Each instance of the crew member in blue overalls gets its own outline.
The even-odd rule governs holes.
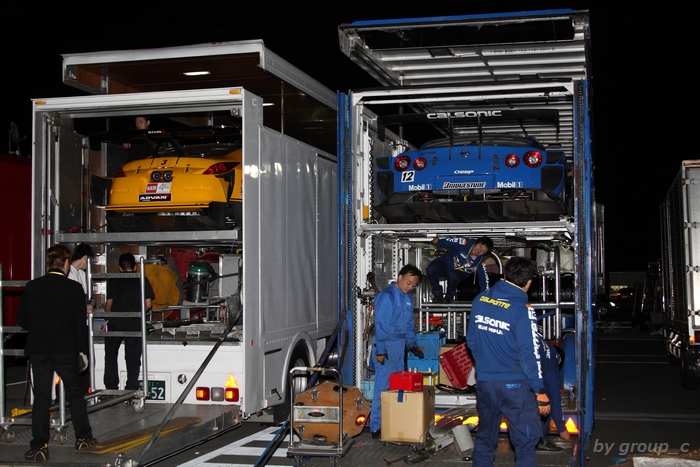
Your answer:
[[[542,432],[541,416],[548,416],[551,402],[545,392],[540,358],[537,350],[538,344],[537,326],[534,309],[528,305],[527,292],[537,267],[526,257],[513,257],[505,264],[505,277],[492,286],[489,290],[478,295],[473,301],[467,334],[467,343],[475,359],[477,386],[477,406],[479,418],[479,426],[474,446],[473,467],[491,466],[494,460],[501,421],[504,415],[508,422],[510,439],[515,448],[516,467],[536,466],[536,447],[540,441]]]
[[[551,441],[548,436],[550,425],[550,420],[554,421],[561,440],[569,440],[570,436],[564,424],[560,390],[560,368],[562,361],[560,355],[555,346],[545,341],[542,337],[538,335],[538,352],[542,363],[543,373],[543,381],[546,393],[551,403],[550,415],[542,418],[543,434],[540,442],[537,446],[537,450],[550,451],[560,451],[563,449]]]
[[[397,280],[378,293],[374,299],[374,308],[375,332],[371,358],[374,363],[375,377],[370,423],[370,430],[374,439],[380,438],[381,416],[381,392],[389,389],[389,381],[391,373],[399,372],[405,370],[405,354],[407,349],[421,359],[425,356],[417,345],[414,320],[414,303],[412,295],[413,288],[417,287],[422,277],[421,271],[415,266],[407,264],[400,271]]]
[[[474,277],[474,281],[478,280],[481,293],[489,288],[488,276],[484,262],[484,257],[490,254],[493,247],[493,241],[489,238],[484,236],[477,239],[462,237],[434,238],[431,242],[441,248],[449,249],[446,254],[433,260],[427,267],[426,273],[431,283],[434,303],[448,303],[453,300],[459,284],[470,277]],[[442,277],[447,277],[447,290],[443,299],[443,290],[439,281]]]

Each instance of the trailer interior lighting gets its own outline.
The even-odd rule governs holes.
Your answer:
[[[209,75],[212,73],[211,72],[207,70],[208,71],[199,71],[185,72],[182,74],[189,77],[200,76]]]
[[[572,434],[578,434],[579,432],[577,427],[574,421],[571,417],[569,417],[565,424],[565,426],[568,432]]]
[[[196,399],[202,401],[206,401],[210,400],[210,388],[206,387],[197,387],[195,391],[196,397]]]
[[[500,425],[500,430],[508,431],[508,426],[506,421],[504,417]]]
[[[366,422],[366,415],[362,414],[358,415],[355,421],[355,424],[359,426],[361,426],[365,424]]]

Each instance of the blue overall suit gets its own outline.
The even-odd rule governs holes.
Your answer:
[[[543,430],[542,440],[546,439],[550,428],[550,419],[554,421],[559,434],[567,430],[564,423],[560,389],[560,373],[559,369],[561,360],[556,348],[538,336],[539,344],[538,350],[543,369],[543,379],[545,391],[550,401],[551,407],[549,415],[542,418]]]
[[[527,303],[527,294],[519,287],[502,279],[487,291],[480,294],[473,300],[467,335],[467,343],[475,359],[477,386],[477,406],[479,418],[479,426],[474,447],[473,463],[474,467],[492,466],[494,460],[500,425],[503,416],[507,418],[511,442],[515,448],[516,467],[536,466],[536,446],[541,439],[542,427],[535,395],[544,391],[541,362],[537,351],[538,339],[535,312]]]
[[[371,356],[375,371],[375,378],[370,423],[370,429],[373,433],[380,429],[381,423],[381,392],[389,389],[390,374],[405,370],[405,351],[416,345],[416,337],[413,312],[414,304],[411,293],[403,293],[393,281],[389,286],[378,293],[374,299],[375,333]],[[377,355],[385,355],[384,364],[381,364],[375,360]]]
[[[478,280],[481,292],[488,290],[489,284],[483,256],[478,256],[473,260],[469,253],[477,240],[465,237],[448,237],[450,238],[439,239],[436,245],[441,248],[446,248],[450,250],[446,254],[435,259],[427,266],[426,273],[431,283],[433,296],[439,298],[443,297],[443,289],[439,282],[441,277],[447,277],[447,290],[445,294],[445,300],[453,301],[458,285],[469,277],[474,277],[474,281]]]

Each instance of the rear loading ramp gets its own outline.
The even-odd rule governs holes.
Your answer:
[[[75,438],[72,426],[66,432],[68,436],[65,444],[60,445],[54,440],[49,442],[49,465],[84,466],[94,466],[121,465],[116,462],[121,454],[122,464],[128,459],[135,460],[141,455],[142,450],[173,404],[155,404],[147,403],[143,413],[137,415],[125,402],[112,407],[89,414],[94,437],[99,440],[100,453],[84,452],[75,453],[74,448]],[[216,436],[240,425],[239,410],[238,406],[228,406],[182,405],[172,423],[145,454],[138,465],[146,465],[195,445],[201,440]],[[18,426],[13,429],[17,438],[11,443],[4,443],[0,452],[0,463],[4,465],[21,464],[32,437],[30,426]]]

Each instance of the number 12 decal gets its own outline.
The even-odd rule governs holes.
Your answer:
[[[404,183],[409,183],[414,181],[414,176],[415,172],[413,171],[408,171],[406,172],[402,172],[401,177],[401,182]]]

